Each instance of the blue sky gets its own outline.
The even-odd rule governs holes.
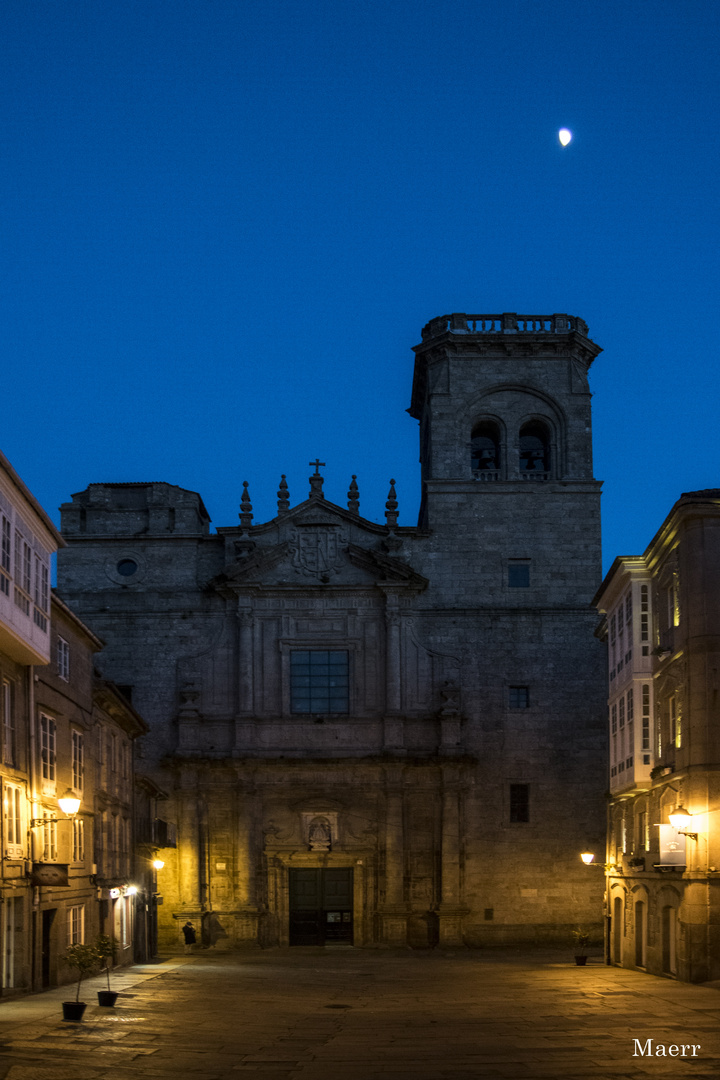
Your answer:
[[[279,475],[286,472],[293,504],[307,495],[310,459],[326,461],[326,496],[344,505],[350,475],[357,473],[363,515],[382,521],[389,477],[397,478],[401,524],[415,523],[419,499],[417,424],[408,415],[414,345],[429,318],[452,311],[578,314],[604,350],[592,368],[596,476],[603,480],[605,565],[617,554],[641,553],[681,491],[718,485],[718,166],[720,7],[716,2],[476,0],[292,0],[5,0],[0,13],[0,249],[2,253],[2,449],[49,512],[90,481],[163,479],[201,492],[216,526],[235,524],[243,481],[248,479],[257,521],[274,516]],[[575,133],[565,150],[556,137],[562,125]]]

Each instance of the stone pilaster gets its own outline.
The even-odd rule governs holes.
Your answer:
[[[439,930],[439,943],[443,946],[463,945],[462,922],[463,916],[468,914],[468,909],[462,904],[461,859],[461,813],[460,802],[461,794],[458,769],[445,766],[442,770],[443,791],[442,796],[441,869],[441,901],[438,908]]]
[[[184,910],[194,910],[200,907],[199,885],[200,881],[199,850],[199,836],[197,806],[197,780],[194,770],[184,770],[178,795],[178,835],[179,839],[177,855],[178,863],[178,886],[179,906]]]
[[[384,886],[385,900],[380,910],[382,930],[381,937],[385,945],[405,945],[407,941],[407,921],[408,911],[404,896],[404,844],[402,768],[391,768],[386,771],[386,783],[384,831],[385,865]]]

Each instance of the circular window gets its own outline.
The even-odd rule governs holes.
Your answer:
[[[129,577],[135,574],[138,569],[138,564],[132,559],[121,559],[117,564],[117,572],[124,577]]]

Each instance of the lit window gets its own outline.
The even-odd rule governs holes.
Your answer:
[[[84,944],[85,919],[85,914],[84,905],[73,905],[68,910],[68,944]]]
[[[650,688],[649,684],[642,684],[642,750],[650,750]]]
[[[57,837],[57,821],[53,819],[50,811],[44,810],[43,815],[44,822],[43,827],[43,862],[50,862],[56,861],[58,856]]]
[[[682,744],[682,719],[680,706],[676,697],[672,696],[669,701],[670,723],[670,745],[674,744],[679,749]]]
[[[297,650],[290,653],[291,710],[294,714],[304,713],[326,714],[337,713],[347,713],[349,709],[349,657],[347,651]]]
[[[84,820],[76,816],[72,822],[73,853],[72,862],[83,862],[85,857],[84,846]]]
[[[641,585],[640,589],[641,611],[641,642],[649,642],[650,621],[649,600],[649,589],[648,585]],[[649,645],[645,644],[642,647],[642,655],[645,656],[649,655]]]
[[[72,734],[72,786],[78,793],[82,792],[83,786],[84,762],[84,745],[83,734],[73,729]]]
[[[54,782],[56,778],[56,722],[45,714],[40,714],[42,776],[43,780]]]
[[[22,858],[24,851],[24,841],[22,825],[22,789],[17,785],[5,782],[3,804],[4,827],[6,842],[6,852],[8,858]]]

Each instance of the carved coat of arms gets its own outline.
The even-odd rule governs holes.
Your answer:
[[[298,571],[302,570],[317,576],[339,572],[344,563],[343,549],[348,543],[348,537],[338,530],[331,528],[303,528],[293,532],[291,539],[291,548],[293,556],[293,565]]]

